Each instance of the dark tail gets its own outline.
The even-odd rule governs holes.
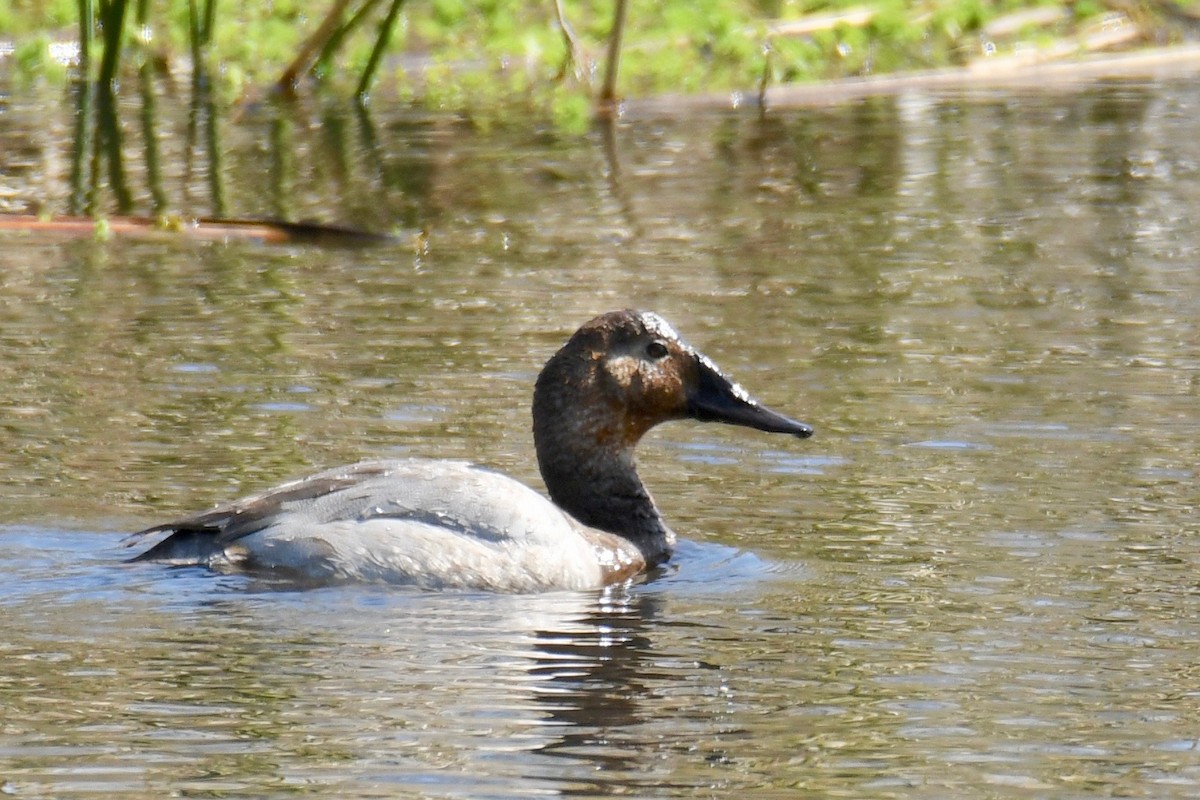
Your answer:
[[[185,529],[176,530],[147,550],[127,560],[127,563],[148,561],[180,565],[197,565],[206,564],[214,553],[214,532],[210,529]],[[144,534],[153,533],[156,529],[149,529],[133,536],[138,537]]]

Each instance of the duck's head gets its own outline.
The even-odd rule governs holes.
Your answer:
[[[664,421],[689,418],[705,422],[720,422],[805,438],[812,435],[813,428],[759,404],[739,385],[726,377],[712,361],[686,343],[665,319],[650,312],[626,310],[606,313],[584,324],[550,360],[537,381],[534,400],[534,432],[540,458],[547,446],[629,452],[646,431]]]

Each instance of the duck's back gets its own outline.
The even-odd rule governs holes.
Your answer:
[[[505,591],[594,588],[611,578],[601,566],[623,555],[606,551],[617,539],[585,528],[537,492],[506,476],[465,462],[414,459],[364,462],[320,473],[197,515],[145,530],[138,535],[166,532],[171,534],[137,559],[217,567],[280,570],[314,581],[361,580],[416,584],[427,587],[466,587]]]

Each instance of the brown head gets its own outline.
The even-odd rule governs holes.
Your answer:
[[[535,443],[541,472],[554,501],[587,524],[613,531],[614,524],[599,524],[608,515],[601,509],[579,509],[588,500],[587,483],[599,480],[614,467],[624,471],[641,487],[633,471],[632,452],[638,440],[652,427],[664,421],[689,418],[705,422],[716,421],[805,438],[812,435],[812,428],[759,404],[744,389],[723,375],[714,363],[687,344],[664,319],[653,313],[626,310],[607,313],[584,324],[549,361],[537,380],[533,406]]]

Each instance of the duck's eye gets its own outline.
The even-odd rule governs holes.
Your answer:
[[[656,340],[649,342],[646,346],[645,351],[648,357],[652,359],[657,360],[664,358],[669,354],[668,347],[661,341]]]

